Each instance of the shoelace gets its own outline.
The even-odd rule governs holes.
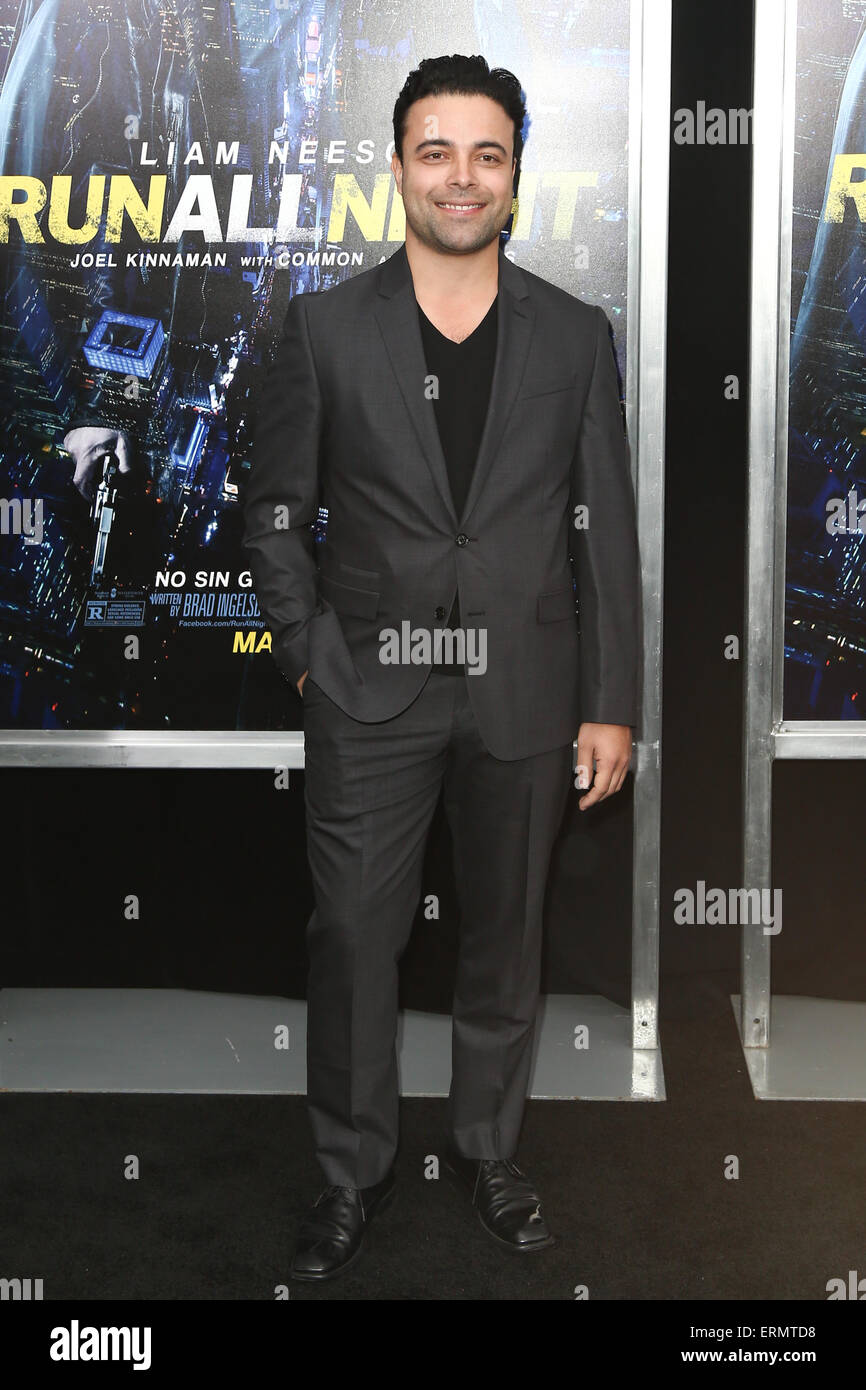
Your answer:
[[[352,1194],[355,1189],[341,1185],[329,1185],[321,1192],[312,1209],[304,1219],[303,1228],[307,1240],[320,1239],[344,1241],[345,1232],[339,1221],[319,1209],[328,1197],[344,1194]]]
[[[318,1205],[330,1196],[343,1192],[350,1193],[355,1190],[350,1187],[338,1185],[328,1185],[321,1193],[315,1205]]]
[[[524,1202],[529,1200],[535,1207],[528,1220],[539,1222],[543,1219],[541,1215],[539,1199],[530,1182],[513,1159],[506,1160],[480,1160],[482,1173],[488,1177],[493,1170],[503,1168],[512,1176],[519,1180],[516,1186],[517,1190],[513,1187],[508,1191],[497,1194],[493,1199],[492,1210],[499,1211],[508,1209],[515,1205],[519,1206]]]
[[[520,1178],[525,1178],[525,1176],[513,1159],[505,1160],[480,1160],[485,1170],[503,1165],[511,1175]]]

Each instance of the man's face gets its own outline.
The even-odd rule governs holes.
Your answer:
[[[391,164],[404,205],[408,227],[421,242],[442,253],[465,254],[477,251],[496,239],[511,215],[515,161],[513,157],[514,125],[502,107],[490,98],[482,95],[446,94],[421,98],[410,106],[406,114],[402,166],[395,152]]]

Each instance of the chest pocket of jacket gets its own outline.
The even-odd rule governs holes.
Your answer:
[[[363,589],[344,584],[324,574],[319,575],[319,585],[322,596],[329,601],[336,611],[355,616],[372,619],[378,611],[380,596],[378,591]]]
[[[545,378],[535,373],[529,380],[525,380],[517,398],[519,400],[532,399],[536,397],[575,389],[576,374],[573,370],[568,376],[556,375],[552,381],[549,373]]]

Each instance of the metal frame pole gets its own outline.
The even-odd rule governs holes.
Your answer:
[[[641,557],[643,612],[643,668],[641,720],[636,749],[633,814],[632,1023],[633,1048],[658,1048],[659,897],[661,794],[661,697],[664,512],[664,461],[671,39],[671,0],[636,0],[632,7],[630,106],[630,167],[629,286],[627,421],[637,465],[634,476]]]

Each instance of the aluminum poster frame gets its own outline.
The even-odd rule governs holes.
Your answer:
[[[787,721],[783,720],[784,629],[788,430],[797,19],[797,0],[755,0],[755,36],[750,314],[749,437],[743,751],[743,886],[770,889],[772,864],[772,772],[775,759],[866,759],[866,725],[844,721]],[[770,1039],[770,938],[759,924],[742,927],[740,1025],[743,1047],[768,1047]]]

